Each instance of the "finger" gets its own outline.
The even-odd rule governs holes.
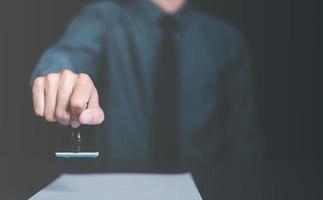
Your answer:
[[[39,77],[34,80],[32,91],[33,101],[33,105],[34,111],[37,116],[44,116],[44,81],[44,77]]]
[[[51,122],[55,122],[56,120],[54,115],[55,111],[57,94],[58,88],[59,75],[57,74],[49,74],[51,75],[47,75],[45,79],[45,108],[44,112],[46,120]]]
[[[60,76],[58,93],[57,94],[57,99],[55,113],[55,118],[59,123],[63,125],[67,125],[70,123],[69,102],[72,94],[74,83],[75,83],[76,75],[71,72],[72,71],[64,70],[61,74]]]
[[[87,109],[81,113],[79,120],[81,124],[90,125],[96,125],[101,124],[104,120],[104,115],[103,111],[100,107],[96,107],[98,108]]]
[[[70,125],[74,128],[78,128],[81,124],[78,120],[71,119]]]
[[[90,97],[89,103],[88,104],[88,108],[81,113],[79,120],[82,123],[80,124],[93,125],[101,124],[104,120],[104,113],[100,106],[99,105],[99,100],[97,91],[94,89]]]
[[[93,84],[91,80],[88,76],[84,74],[82,74],[78,75],[78,76],[73,89],[72,95],[70,99],[71,120],[71,124],[74,128],[75,127],[80,124],[79,123],[79,117],[82,111],[83,112],[86,108],[88,103],[93,89],[94,88]]]

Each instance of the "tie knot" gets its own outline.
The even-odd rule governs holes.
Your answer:
[[[162,30],[167,31],[171,31],[175,30],[178,26],[178,24],[176,20],[173,16],[169,15],[165,15],[160,18],[160,25]]]

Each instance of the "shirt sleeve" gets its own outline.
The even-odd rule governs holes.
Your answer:
[[[223,85],[222,94],[223,98],[222,103],[225,115],[223,121],[223,129],[224,133],[228,139],[228,158],[238,159],[261,158],[263,151],[263,147],[261,134],[259,131],[258,121],[256,115],[255,94],[254,79],[250,55],[248,48],[244,39],[238,34],[237,41],[238,47],[234,57],[226,66],[221,75],[221,80]]]
[[[31,84],[35,78],[52,73],[59,72],[65,69],[71,70],[75,73],[86,73],[93,79],[97,78],[99,63],[103,48],[103,35],[105,27],[103,18],[100,14],[98,7],[99,6],[91,5],[82,9],[81,13],[72,20],[62,38],[52,47],[45,51],[33,72],[31,79]]]

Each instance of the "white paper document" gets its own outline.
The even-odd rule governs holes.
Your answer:
[[[186,173],[184,174],[173,174],[169,175],[159,174],[63,174],[53,182],[33,196],[31,200],[53,200],[51,199],[60,200],[71,200],[75,199],[80,200],[155,200],[200,200],[202,199],[190,173]]]

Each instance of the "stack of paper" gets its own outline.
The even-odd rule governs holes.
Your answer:
[[[185,174],[170,175],[152,174],[64,174],[52,183],[36,194],[30,199],[34,200],[43,199],[49,200],[54,199],[65,200],[71,200],[75,199],[82,200],[94,200],[98,199],[117,200],[202,200],[190,173]]]

